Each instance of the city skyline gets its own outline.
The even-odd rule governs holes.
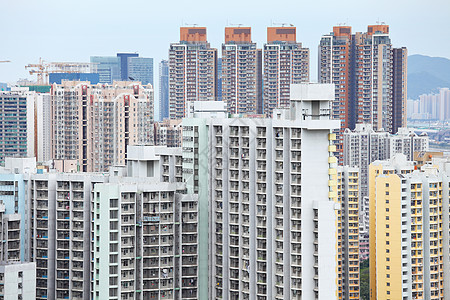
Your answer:
[[[256,7],[253,2],[240,4],[240,11],[234,11],[236,2],[232,1],[229,6],[218,9],[211,8],[206,1],[195,1],[196,5],[180,3],[178,5],[158,4],[153,7],[140,1],[135,1],[117,10],[117,2],[108,2],[108,7],[101,3],[88,3],[83,1],[74,8],[55,1],[37,4],[27,1],[18,4],[10,2],[4,5],[6,14],[0,22],[6,30],[3,35],[3,39],[9,47],[1,51],[0,60],[8,60],[12,62],[2,64],[0,70],[0,82],[12,82],[20,78],[32,78],[24,68],[25,64],[38,62],[40,56],[47,61],[88,61],[91,55],[110,55],[117,52],[138,52],[144,57],[152,57],[156,63],[168,56],[167,45],[178,40],[179,27],[195,23],[208,28],[208,39],[212,47],[219,49],[223,41],[224,28],[238,24],[252,27],[252,39],[260,48],[266,41],[266,27],[277,26],[282,22],[297,27],[297,38],[304,46],[311,49],[311,62],[317,61],[317,49],[322,35],[329,33],[331,27],[343,23],[352,27],[353,31],[365,31],[368,24],[375,24],[379,21],[390,25],[394,47],[407,46],[410,54],[420,54],[450,58],[446,51],[450,46],[450,42],[439,38],[450,25],[450,21],[445,17],[450,8],[450,3],[441,0],[432,5],[417,1],[408,2],[408,7],[402,2],[393,3],[385,1],[368,11],[363,12],[356,10],[360,3],[353,1],[347,1],[348,5],[313,3],[299,5],[291,0],[274,7],[266,0]],[[38,15],[48,15],[52,18],[39,18],[37,33],[29,30],[31,20]],[[133,12],[133,20],[128,20],[126,24],[115,22],[119,17]],[[311,67],[311,81],[317,81],[317,65],[313,63]],[[83,43],[75,44],[69,42],[73,38],[85,40]],[[84,22],[77,21],[80,15],[89,20]],[[44,43],[56,38],[60,41],[57,43]],[[73,12],[69,15],[65,13],[69,8]],[[424,20],[425,15],[434,16]],[[300,9],[285,9],[290,6]],[[427,22],[419,22],[415,20],[423,20]]]

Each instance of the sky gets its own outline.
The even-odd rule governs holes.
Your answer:
[[[224,38],[224,29],[227,25],[238,24],[252,27],[252,39],[261,48],[266,39],[266,27],[279,23],[294,24],[297,28],[297,40],[310,49],[311,55],[311,81],[317,81],[317,49],[321,36],[330,32],[333,26],[344,23],[351,26],[353,31],[366,31],[367,25],[382,21],[390,26],[390,35],[394,47],[406,46],[410,55],[417,54],[450,58],[450,40],[448,32],[450,28],[450,0],[380,0],[376,1],[356,0],[278,0],[274,1],[262,0],[233,0],[223,1],[201,0],[171,0],[167,1],[155,0],[130,0],[126,1],[80,0],[0,0],[0,61],[10,60],[10,63],[0,63],[0,82],[14,82],[21,78],[36,79],[25,70],[25,65],[38,62],[40,57],[48,62],[88,62],[93,55],[115,56],[117,52],[138,52],[141,57],[154,57],[154,68],[155,88],[157,92],[158,64],[161,59],[167,59],[169,43],[179,41],[179,27],[188,24],[196,24],[207,27],[208,40],[213,47],[220,48]]]

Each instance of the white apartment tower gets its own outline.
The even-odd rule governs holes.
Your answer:
[[[198,253],[198,216],[197,197],[193,195],[181,195],[186,186],[181,181],[181,170],[182,162],[180,149],[168,149],[164,147],[145,147],[137,146],[130,148],[130,159],[127,166],[128,176],[121,168],[113,168],[109,183],[96,185],[92,197],[92,299],[198,299],[198,279],[197,266],[199,258]]]
[[[329,154],[334,150],[330,140],[330,131],[339,126],[338,122],[329,120],[329,102],[333,99],[334,89],[333,85],[301,84],[291,86],[291,109],[275,111],[272,119],[212,118],[193,118],[183,120],[183,169],[188,193],[197,193],[199,198],[199,223],[200,257],[209,257],[209,262],[199,262],[200,297],[214,299],[328,299],[337,297],[337,224],[337,193],[331,190],[338,183],[329,177],[336,166],[336,159]],[[209,281],[209,287],[203,284]]]

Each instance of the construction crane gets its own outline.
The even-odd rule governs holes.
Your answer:
[[[46,62],[40,58],[39,63],[35,64],[29,64],[24,67],[29,70],[30,75],[37,74],[37,85],[48,85],[49,73],[89,73],[95,69],[96,63],[90,63],[68,62]]]
[[[12,61],[6,60],[4,61],[0,61],[0,63],[7,63]]]

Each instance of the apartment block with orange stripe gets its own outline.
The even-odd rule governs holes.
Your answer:
[[[296,41],[296,35],[297,31],[296,27],[291,26],[289,27],[267,27],[267,42],[264,46],[264,115],[271,116],[275,108],[288,108],[290,104],[290,85],[306,82],[309,82],[309,55],[309,49],[302,46],[302,43]]]
[[[211,48],[207,40],[207,32],[206,27],[180,27],[180,41],[176,43],[171,43],[169,50],[169,119],[180,119],[186,116],[187,102],[194,101],[212,101],[216,100],[217,94],[217,49]]]
[[[335,83],[335,100],[332,105],[331,113],[333,118],[341,120],[341,129],[339,133],[336,155],[341,159],[342,149],[342,132],[347,128],[354,129],[356,124],[371,124],[375,130],[383,129],[391,133],[395,134],[400,127],[406,126],[406,85],[407,77],[406,73],[407,53],[406,48],[393,48],[389,33],[389,26],[382,24],[368,26],[367,32],[360,32],[352,33],[351,26],[335,26],[330,34],[322,36],[319,47],[319,61],[318,81],[322,83]]]
[[[257,45],[251,39],[251,27],[225,27],[225,42],[222,46],[222,98],[227,104],[228,112],[234,114],[254,114],[261,113],[262,101],[262,53],[261,49],[257,49]]]

